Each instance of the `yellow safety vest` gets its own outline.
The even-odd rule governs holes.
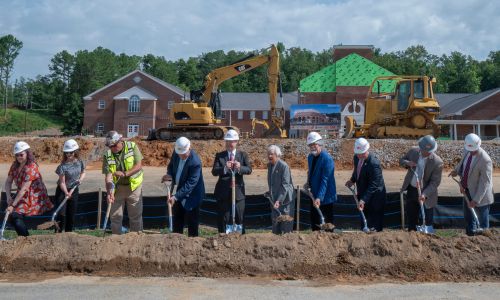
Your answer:
[[[128,141],[124,141],[124,149],[122,150],[125,153],[124,158],[124,162],[125,172],[133,168],[135,162],[134,159],[134,151],[135,143]],[[132,191],[136,190],[143,182],[143,170],[141,169],[140,171],[130,176],[129,175],[129,180],[130,186]],[[109,171],[113,174],[117,171],[117,164],[115,160],[115,157],[109,148],[105,155],[109,169]],[[113,175],[113,180],[114,184],[116,185],[118,181],[118,177]]]

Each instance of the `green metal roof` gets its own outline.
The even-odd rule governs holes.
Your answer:
[[[335,92],[337,86],[369,86],[376,77],[381,76],[390,76],[395,74],[379,66],[367,59],[357,54],[352,53],[333,64],[324,68],[300,81],[300,92]],[[381,86],[381,92],[388,92],[392,90],[394,85],[389,82],[384,82]]]

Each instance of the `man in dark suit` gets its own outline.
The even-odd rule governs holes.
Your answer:
[[[198,236],[199,222],[199,207],[205,195],[205,189],[202,172],[202,164],[200,158],[194,151],[190,149],[190,141],[184,137],[180,137],[175,144],[175,150],[169,163],[167,169],[167,175],[163,176],[162,181],[172,180],[177,188],[175,193],[168,200],[173,207],[173,232],[183,234],[185,218],[187,218],[188,232],[188,236],[193,237]]]
[[[218,212],[217,220],[219,233],[224,233],[226,225],[232,225],[231,207],[232,209],[231,171],[235,171],[236,208],[235,221],[237,225],[242,225],[244,220],[245,200],[245,188],[243,179],[243,175],[252,174],[251,162],[247,153],[236,149],[240,137],[236,131],[231,129],[227,131],[224,137],[226,145],[226,150],[216,154],[212,171],[212,176],[220,176],[216,184],[214,194],[217,200]]]
[[[363,138],[360,138],[355,141],[354,152],[355,153],[353,161],[354,169],[350,180],[346,182],[346,186],[350,187],[355,183],[357,188],[357,196],[359,200],[359,205],[358,209],[363,210],[367,220],[368,226],[371,230],[382,231],[383,227],[384,210],[386,199],[386,190],[381,167],[380,162],[376,156],[368,151],[370,146],[367,140]],[[364,226],[362,221],[362,227]]]
[[[425,221],[426,225],[431,234],[433,231],[433,211],[438,201],[438,186],[440,185],[443,168],[443,160],[435,153],[438,146],[433,136],[428,135],[419,139],[418,143],[418,147],[412,147],[400,160],[400,165],[408,169],[407,173],[405,177],[401,191],[407,191],[406,211],[408,219],[408,225],[409,231],[416,231],[420,213],[420,202],[424,203]],[[420,200],[418,194],[417,184],[420,185],[421,193]],[[419,175],[417,177],[411,169],[412,169]]]

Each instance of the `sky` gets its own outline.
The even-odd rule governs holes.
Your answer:
[[[321,0],[243,0],[182,0],[100,0],[0,0],[0,36],[11,34],[24,43],[22,50],[15,63],[13,78],[32,78],[49,73],[48,65],[55,54],[63,50],[73,53],[79,50],[92,50],[99,46],[110,49],[114,52],[140,56],[151,53],[156,56],[163,56],[168,60],[193,57],[216,50],[233,50],[246,51],[265,48],[273,43],[282,42],[286,48],[299,47],[318,52],[336,45],[372,45],[384,52],[404,50],[410,46],[420,44],[433,54],[440,55],[458,51],[479,60],[486,59],[490,51],[500,51],[500,0],[436,0],[432,1],[410,0]]]

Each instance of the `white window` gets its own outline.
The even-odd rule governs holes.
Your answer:
[[[238,111],[238,119],[241,120],[243,119],[243,111],[239,110],[241,111]]]
[[[101,110],[105,108],[105,100],[102,100],[102,99],[98,101],[98,109]]]
[[[221,111],[221,119],[226,119],[226,111],[222,110],[224,111]]]
[[[129,102],[128,108],[128,112],[140,112],[140,98],[136,95],[134,95],[130,97]]]
[[[130,138],[138,136],[139,130],[139,124],[129,124],[128,126],[127,137]]]
[[[104,131],[104,124],[102,123],[97,123],[96,128],[96,133],[103,133]]]
[[[250,111],[250,119],[254,119],[255,117],[255,111]]]
[[[167,107],[169,110],[172,109],[175,102],[176,101],[170,100],[172,101],[168,101],[168,107]]]
[[[267,120],[268,118],[268,111],[262,111],[262,118],[263,120]]]

